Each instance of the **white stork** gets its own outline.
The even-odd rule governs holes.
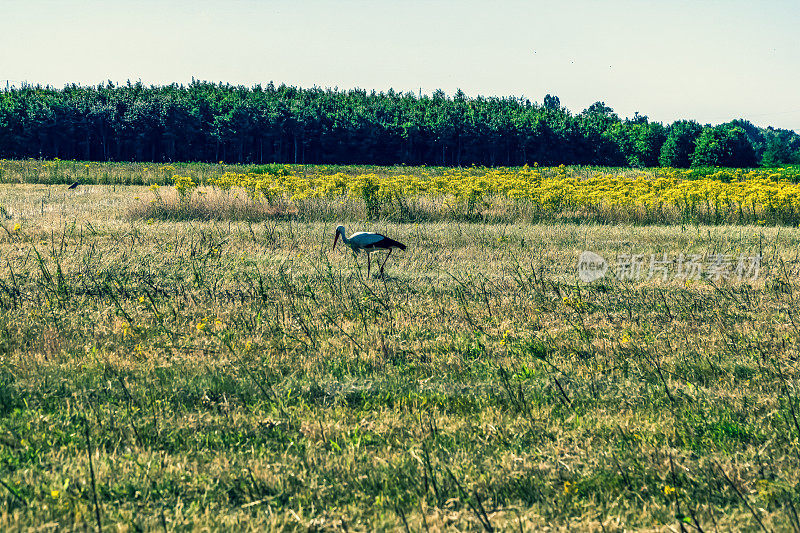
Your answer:
[[[366,252],[368,260],[368,277],[370,272],[370,254],[375,251],[382,250],[388,250],[389,252],[381,265],[380,270],[381,275],[383,274],[384,266],[392,252],[393,248],[406,249],[405,245],[395,240],[378,233],[362,232],[357,232],[353,234],[348,238],[345,234],[345,226],[339,225],[336,229],[333,247],[334,250],[340,236],[344,243],[350,247],[356,256],[361,249]]]

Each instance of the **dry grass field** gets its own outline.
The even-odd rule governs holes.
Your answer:
[[[653,225],[553,223],[397,222],[285,218],[264,221],[143,219],[132,215],[149,192],[146,185],[0,185],[0,364],[0,530],[15,530],[115,530],[516,530],[663,531],[800,530],[800,314],[800,229],[743,225]],[[613,279],[581,283],[576,270],[579,254],[588,249],[610,259],[625,255],[762,256],[757,279]],[[409,246],[391,255],[383,278],[343,248],[330,250],[337,222],[352,230],[382,231]]]

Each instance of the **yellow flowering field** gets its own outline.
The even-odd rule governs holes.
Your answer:
[[[135,163],[21,160],[0,160],[0,183],[144,185],[172,185],[175,191],[156,189],[140,215],[157,218],[260,218],[291,214],[312,220],[338,218],[419,221],[427,220],[526,221],[548,220],[646,223],[678,223],[797,224],[800,220],[800,167],[752,169],[709,168],[697,169],[637,169],[569,166],[549,167],[393,167],[316,165],[231,165],[219,163]]]
[[[268,173],[226,171],[212,176],[202,183],[185,176],[174,176],[174,183],[181,199],[191,198],[194,189],[201,185],[254,203],[283,205],[289,210],[313,216],[323,202],[348,202],[364,211],[353,215],[392,219],[443,219],[454,218],[496,220],[519,219],[586,219],[610,222],[625,221],[646,223],[703,222],[770,223],[795,224],[800,218],[800,185],[797,169],[713,169],[701,174],[697,170],[656,169],[648,171],[585,169],[563,166],[552,168],[533,167],[486,169],[448,169],[436,172],[420,168],[400,173],[352,172],[326,172],[325,166],[310,172],[305,168],[286,166]]]

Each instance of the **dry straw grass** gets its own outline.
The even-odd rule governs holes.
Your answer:
[[[146,187],[89,186],[73,191],[38,184],[0,188],[0,202],[10,214],[0,232],[0,462],[0,529],[96,527],[95,495],[102,525],[121,529],[453,530],[458,529],[705,530],[788,530],[799,527],[800,425],[797,298],[799,230],[785,227],[620,225],[438,222],[412,223],[342,221],[356,229],[383,231],[410,246],[387,263],[386,277],[366,277],[364,264],[331,247],[334,224],[289,216],[260,222],[212,216],[189,220],[131,219],[129,214],[152,198]],[[623,253],[764,254],[761,276],[754,282],[660,281],[578,283],[575,273],[576,256],[587,248],[610,258]],[[96,488],[93,492],[86,445],[90,443]]]

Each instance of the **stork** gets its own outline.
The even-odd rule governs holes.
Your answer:
[[[382,250],[388,250],[389,252],[380,267],[380,273],[383,274],[384,266],[395,247],[403,250],[407,249],[405,245],[395,240],[378,233],[364,232],[357,232],[353,234],[348,238],[346,235],[344,226],[340,225],[336,228],[333,250],[335,248],[340,236],[343,242],[350,247],[356,256],[361,249],[366,252],[368,260],[368,277],[370,272],[370,254],[375,251]]]

